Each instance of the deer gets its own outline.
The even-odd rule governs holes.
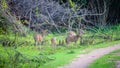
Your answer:
[[[51,38],[51,45],[52,47],[56,47],[56,37],[52,37],[54,38]]]
[[[46,34],[46,30],[43,30],[42,28],[41,33],[42,34],[39,34],[35,32],[33,38],[34,36],[35,45],[38,45],[39,43],[43,44],[44,40],[44,35]]]
[[[67,35],[68,36],[75,36],[77,34],[75,32],[71,31],[69,31]]]
[[[76,45],[76,41],[77,42],[79,38],[82,39],[82,35],[84,32],[81,28],[80,30],[79,28],[78,33],[77,35],[75,32],[71,31],[69,31],[66,38],[65,39],[67,45],[71,42],[75,42]]]

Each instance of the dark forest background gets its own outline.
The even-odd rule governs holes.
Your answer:
[[[30,30],[37,31],[39,32],[42,29],[46,29],[61,33],[61,31],[71,30],[82,29],[93,29],[93,27],[100,29],[102,29],[107,26],[110,25],[112,25],[119,24],[120,20],[120,1],[118,0],[2,0],[0,1],[1,15],[2,13],[1,18],[5,18],[10,22],[15,25],[15,27],[17,31],[22,32],[24,31],[24,26],[28,28],[30,28]],[[18,21],[22,23],[17,23]],[[4,25],[2,22],[1,25]]]

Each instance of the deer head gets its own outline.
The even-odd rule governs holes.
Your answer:
[[[43,37],[47,34],[47,30],[41,29],[41,33]]]

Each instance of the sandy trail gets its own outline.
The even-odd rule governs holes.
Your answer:
[[[76,58],[73,60],[72,60],[70,64],[64,66],[58,67],[61,68],[87,68],[87,66],[95,60],[102,56],[111,52],[115,50],[120,49],[120,44],[116,44],[118,45],[115,45],[103,48],[96,49],[87,54],[82,54],[78,55],[78,58]]]

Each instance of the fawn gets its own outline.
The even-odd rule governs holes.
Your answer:
[[[52,37],[54,38],[51,38],[51,43],[52,47],[56,47],[56,37]]]
[[[42,29],[41,32],[41,34],[35,33],[34,32],[34,36],[32,37],[34,37],[35,45],[38,45],[39,43],[43,44],[44,39],[43,38],[46,33],[46,31]]]

